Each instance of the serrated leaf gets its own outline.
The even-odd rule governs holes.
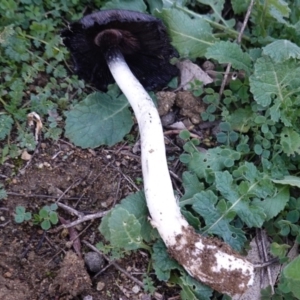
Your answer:
[[[206,58],[211,59],[211,58],[216,60],[220,63],[231,63],[233,68],[240,70],[243,70],[249,74],[250,73],[251,65],[251,60],[250,55],[242,51],[241,46],[236,43],[231,42],[227,41],[221,41],[215,43],[207,49],[206,54],[205,53]]]
[[[277,40],[262,48],[264,49],[263,50],[263,54],[267,55],[271,57],[273,61],[278,62],[276,63],[282,62],[291,58],[298,59],[300,59],[300,47],[288,40]]]
[[[153,267],[155,271],[156,275],[159,280],[166,281],[170,278],[170,274],[171,270],[179,268],[179,264],[173,259],[170,257],[168,253],[165,245],[161,239],[160,239],[154,243],[153,248],[152,258],[153,260]]]
[[[215,178],[216,186],[224,198],[228,200],[232,205],[233,209],[244,222],[250,227],[261,227],[265,220],[266,216],[263,209],[255,204],[250,202],[247,198],[247,194],[251,192],[252,186],[250,186],[246,193],[241,195],[238,193],[236,188],[233,184],[233,179],[229,172],[226,171],[222,172],[215,172]]]
[[[12,126],[14,122],[12,118],[8,115],[0,115],[0,140],[6,139],[4,138],[8,135],[9,135],[12,128]]]
[[[110,232],[110,241],[111,245],[116,247],[123,248],[126,250],[134,250],[140,248],[142,243],[141,230],[141,225],[134,215],[129,213],[128,211],[120,207],[113,210],[110,217],[108,221]]]
[[[224,24],[226,27],[231,28],[235,25],[235,20],[231,19],[232,20],[225,20],[222,15],[222,13],[224,6],[225,1],[223,0],[214,1],[208,0],[197,0],[197,2],[210,6],[213,12],[209,15],[212,20],[218,23],[220,22]]]
[[[188,164],[188,169],[196,173],[199,178],[205,178],[209,182],[213,181],[212,174],[213,172],[222,170],[226,167],[224,163],[225,159],[231,159],[233,162],[240,159],[240,153],[236,151],[232,150],[228,148],[223,150],[221,147],[215,147],[217,148],[210,149],[205,152],[201,152],[197,150],[192,153],[192,157]]]
[[[203,229],[210,234],[215,234],[222,238],[225,242],[238,251],[240,251],[242,248],[246,239],[243,231],[231,225],[230,224],[231,219],[228,219],[227,215],[220,211],[217,205],[218,197],[211,191],[204,191],[199,193],[194,196],[194,200],[193,209],[203,217],[207,226]]]
[[[208,23],[205,20],[197,18],[192,19],[192,18],[183,12],[175,8],[170,9],[164,9],[159,12],[155,12],[155,15],[163,20],[167,27],[170,36],[172,41],[172,45],[176,48],[182,57],[188,57],[191,59],[204,56],[206,50],[209,46],[213,45],[216,40],[212,33],[212,29]]]
[[[113,98],[104,93],[97,92],[90,95],[84,100],[75,106],[71,111],[66,113],[66,130],[65,134],[74,144],[83,148],[94,148],[103,145],[111,146],[122,140],[125,135],[130,131],[133,124],[132,118],[128,106],[128,102],[123,95],[117,98]]]
[[[280,136],[280,143],[284,152],[285,153],[289,156],[298,153],[299,155],[300,151],[300,135],[295,131],[291,128],[288,128],[284,127]]]
[[[7,198],[7,193],[5,189],[2,189],[0,186],[0,200]]]
[[[194,174],[190,172],[184,172],[182,176],[183,185],[185,193],[184,194],[181,198],[180,200],[180,204],[181,206],[184,205],[191,204],[188,200],[192,199],[193,196],[204,189],[204,185],[203,183],[199,181],[198,177]]]
[[[285,104],[296,91],[300,84],[300,76],[299,78],[300,69],[299,64],[292,61],[286,61],[282,63],[275,64],[271,59],[266,57],[262,57],[257,60],[255,64],[255,69],[254,73],[250,78],[250,89],[253,94],[254,98],[261,106],[266,107],[270,105],[272,101],[278,104],[277,111],[281,105]],[[278,116],[277,118],[273,117],[274,121],[278,121]]]
[[[257,201],[257,205],[259,205],[262,209],[263,207],[264,212],[266,215],[266,221],[267,221],[275,217],[282,211],[283,211],[290,197],[289,188],[286,186],[279,188],[275,195],[274,196],[265,198],[263,201]]]

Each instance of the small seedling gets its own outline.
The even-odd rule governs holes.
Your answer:
[[[42,208],[39,212],[39,214],[34,214],[34,220],[33,222],[35,225],[40,224],[43,230],[49,230],[51,227],[51,225],[54,225],[58,223],[58,215],[56,211],[58,207],[57,204],[54,203],[49,206],[47,205]]]
[[[30,212],[26,212],[26,211],[25,207],[21,206],[17,206],[15,210],[15,218],[14,218],[16,223],[23,223],[25,221],[29,221],[32,217],[31,213]]]

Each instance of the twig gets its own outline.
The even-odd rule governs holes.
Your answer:
[[[28,195],[14,192],[7,192],[7,195],[22,197],[29,198],[48,198],[57,199],[60,197],[58,196],[48,195],[32,194]],[[64,198],[60,198],[60,200],[77,200],[80,198],[78,197],[62,197]],[[89,198],[81,198],[85,200]]]
[[[236,40],[237,44],[240,44],[243,36],[243,34],[247,24],[252,10],[255,0],[251,0],[251,1],[248,7],[243,23],[240,31]],[[219,94],[219,100],[221,100],[222,95],[224,91],[228,76],[230,72],[231,68],[231,64],[229,63],[227,66],[220,89]]]
[[[57,205],[67,211],[72,215],[76,215],[77,217],[82,218],[84,217],[84,214],[74,209],[73,208],[66,205],[62,203],[59,203],[58,201]]]
[[[109,211],[108,209],[108,211],[100,212],[92,214],[87,215],[80,218],[75,221],[71,222],[72,223],[62,225],[60,226],[56,229],[54,229],[54,232],[56,232],[62,229],[63,228],[67,228],[72,227],[84,222],[95,219],[100,218],[101,218],[106,215]]]

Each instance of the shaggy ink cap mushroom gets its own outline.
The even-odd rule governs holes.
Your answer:
[[[64,44],[68,47],[71,52],[75,67],[75,73],[81,78],[92,83],[99,89],[105,91],[108,84],[115,82],[107,65],[108,61],[113,59],[121,54],[132,72],[135,76],[148,91],[166,85],[174,76],[178,75],[178,69],[169,62],[172,57],[177,57],[179,53],[170,45],[170,41],[165,27],[162,21],[150,15],[138,12],[125,10],[104,10],[86,16],[77,22],[71,23],[68,28],[64,29],[61,33]]]

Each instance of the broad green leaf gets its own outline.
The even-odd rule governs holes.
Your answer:
[[[263,50],[263,54],[270,56],[272,60],[278,63],[282,62],[291,58],[300,59],[300,47],[288,40],[277,40],[262,48],[264,49]]]
[[[266,107],[270,105],[273,101],[275,110],[273,114],[283,105],[287,105],[286,101],[289,101],[291,96],[295,93],[300,84],[300,79],[299,75],[300,71],[299,63],[291,60],[276,64],[266,57],[262,57],[257,60],[254,67],[255,68],[254,73],[250,78],[250,89],[253,94],[254,98],[261,106]],[[273,116],[274,121],[278,121],[279,117]]]
[[[283,211],[286,205],[290,198],[289,187],[285,186],[283,187],[279,187],[278,190],[274,196],[265,198],[263,201],[257,201],[257,205],[259,205],[262,209],[263,207],[264,212],[266,215],[266,221],[267,221],[275,217],[282,211]]]
[[[191,204],[189,200],[191,200],[194,195],[203,190],[204,190],[204,185],[203,183],[199,181],[198,177],[194,174],[190,172],[184,172],[182,175],[183,186],[184,188],[185,193],[184,194],[180,200],[180,206],[185,206],[183,205]]]
[[[217,148],[210,149],[205,152],[201,152],[197,150],[191,153],[191,158],[188,164],[188,170],[195,172],[200,179],[204,178],[210,182],[213,180],[213,172],[222,170],[226,168],[225,161],[226,161],[228,165],[230,160],[232,166],[235,161],[240,159],[240,153],[236,151],[229,149],[223,149],[220,147],[215,147]]]
[[[238,186],[234,185],[232,176],[226,171],[222,172],[215,172],[216,187],[220,192],[224,198],[228,200],[232,204],[232,208],[245,223],[250,227],[261,227],[265,220],[266,216],[262,208],[251,202],[248,198],[251,191],[255,186],[251,185],[247,188],[246,193],[239,194],[236,187]]]
[[[97,92],[90,95],[84,100],[78,104],[70,111],[65,113],[67,117],[66,120],[66,130],[65,134],[74,144],[83,148],[94,148],[103,145],[111,146],[122,140],[125,135],[129,132],[133,124],[132,119],[125,96],[121,96],[117,98],[111,98],[108,94]]]
[[[124,199],[118,204],[106,215],[102,219],[101,223],[99,227],[100,232],[104,235],[105,239],[109,241],[111,237],[110,232],[109,221],[111,214],[115,209],[122,208],[126,210],[130,214],[134,215],[139,222],[141,226],[141,231],[140,233],[144,241],[149,242],[158,237],[159,235],[156,229],[152,227],[148,219],[149,214],[144,193],[141,191],[130,195]]]
[[[248,132],[253,121],[253,119],[255,115],[251,109],[250,107],[245,107],[243,108],[239,108],[233,111],[226,119],[226,121],[230,123],[232,129],[240,132],[244,133]]]
[[[194,196],[194,200],[193,209],[203,217],[205,221],[206,227],[202,229],[209,234],[215,234],[222,238],[225,242],[238,251],[241,250],[246,240],[244,233],[241,229],[236,228],[229,223],[232,219],[226,212],[224,213],[217,205],[218,197],[211,191],[204,191],[199,193]],[[227,211],[229,212],[229,208]]]
[[[275,18],[278,22],[286,24],[286,20],[283,18],[287,18],[289,15],[290,14],[290,10],[289,6],[287,2],[283,0],[269,0],[268,2],[267,9],[268,9],[271,16]]]
[[[215,43],[207,49],[206,54],[205,53],[206,58],[211,59],[211,58],[216,60],[220,63],[231,63],[233,68],[240,70],[243,70],[249,74],[251,69],[251,60],[250,55],[242,51],[241,46],[236,43],[227,41],[220,41]]]
[[[116,208],[122,207],[124,209],[129,213],[135,216],[135,217],[139,222],[141,226],[141,235],[143,239],[147,242],[151,241],[159,236],[157,230],[151,226],[150,222],[148,221],[149,213],[145,197],[144,192],[141,191],[130,195],[124,199],[123,199],[119,205],[116,205]]]
[[[231,0],[231,4],[234,12],[236,13],[234,14],[240,14],[246,12],[249,6],[250,0]]]
[[[142,12],[146,12],[147,7],[146,6],[143,0],[112,0],[110,1],[109,1],[102,6],[101,5],[101,10],[108,9],[121,9],[137,11]]]
[[[286,185],[295,186],[299,188],[300,188],[300,177],[290,175],[286,175],[288,176],[284,176],[282,179],[276,180],[277,179],[272,179],[273,182],[279,184]]]
[[[223,12],[225,0],[212,1],[210,0],[197,0],[197,2],[210,6],[213,12],[214,13],[210,13],[209,16],[212,20],[218,23],[220,22],[226,26],[226,27],[231,28],[235,25],[235,20],[233,19],[229,20],[225,20],[223,17],[222,10]]]
[[[299,155],[300,151],[300,134],[291,128],[287,128],[285,127],[282,131],[281,135],[280,136],[280,143],[284,152],[285,153],[289,156],[298,153]]]
[[[216,40],[212,33],[212,29],[208,23],[202,19],[197,18],[193,19],[189,16],[183,12],[175,8],[170,9],[163,9],[162,11],[154,13],[157,17],[161,18],[167,27],[173,45],[178,51],[182,57],[188,57],[191,59],[204,56],[208,47],[214,44]]]
[[[212,289],[204,284],[198,281],[189,275],[182,275],[180,279],[182,283],[182,284],[179,283],[185,293],[183,297],[182,296],[182,300],[189,300],[193,299],[186,296],[185,295],[187,291],[186,289],[184,290],[184,287],[187,288],[188,286],[189,290],[189,295],[191,291],[193,295],[196,296],[195,300],[207,300],[211,299],[212,295]]]
[[[153,248],[152,258],[153,260],[153,268],[158,279],[161,280],[165,281],[169,280],[171,270],[179,268],[179,264],[172,258],[170,257],[168,253],[165,245],[161,239],[160,239],[154,243]]]
[[[300,256],[298,256],[286,266],[283,270],[283,274],[286,280],[287,279],[288,281],[288,285],[291,291],[297,299],[300,299]]]
[[[134,250],[140,248],[142,243],[141,230],[141,225],[134,215],[129,213],[128,211],[120,207],[118,207],[112,211],[111,215],[108,221],[108,225],[110,230],[110,241],[111,245],[116,247],[123,248],[126,250]]]

